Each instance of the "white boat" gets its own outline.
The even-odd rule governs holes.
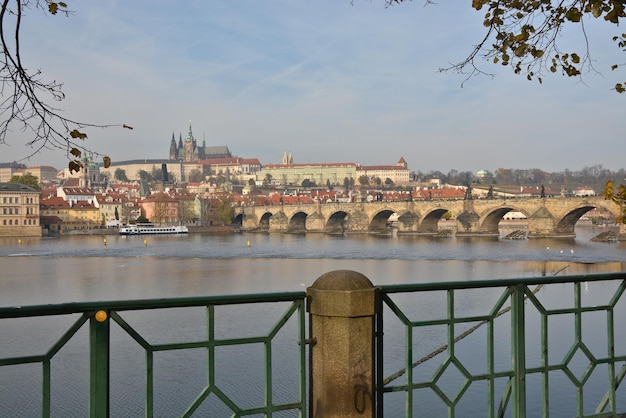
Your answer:
[[[176,226],[172,225],[166,226],[156,226],[152,224],[137,224],[133,225],[126,225],[120,228],[119,233],[121,235],[135,235],[158,234],[184,234],[188,233],[188,228],[185,226]]]

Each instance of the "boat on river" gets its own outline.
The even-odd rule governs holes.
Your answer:
[[[177,226],[173,225],[163,226],[158,226],[151,224],[136,224],[134,225],[126,225],[121,227],[119,231],[119,235],[143,235],[166,234],[187,234],[189,229],[185,226]]]

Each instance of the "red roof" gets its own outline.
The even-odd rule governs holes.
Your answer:
[[[40,199],[40,208],[43,209],[47,209],[60,208],[67,209],[70,207],[68,202],[63,199],[59,197],[54,196],[54,197]]]

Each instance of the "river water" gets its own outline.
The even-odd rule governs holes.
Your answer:
[[[68,302],[276,292],[306,290],[321,274],[338,269],[349,269],[363,273],[376,285],[489,279],[584,274],[626,271],[626,243],[606,243],[589,241],[605,228],[586,226],[576,228],[577,238],[565,239],[510,240],[484,237],[448,238],[409,235],[397,236],[350,235],[346,236],[271,234],[244,234],[222,235],[193,234],[177,236],[124,237],[118,236],[64,236],[60,238],[21,239],[0,238],[0,306],[18,306]],[[0,367],[0,416],[41,416],[38,377],[42,373],[34,366]],[[51,343],[46,331],[55,328],[47,320],[40,323],[2,320],[0,324],[0,357],[23,354],[24,344],[35,353]],[[62,367],[58,379],[66,389],[53,393],[53,416],[85,416],[83,403],[89,395],[77,388],[85,382],[84,365],[75,369]],[[224,384],[234,392],[233,398],[259,397],[258,391],[244,384],[251,370],[259,370],[260,364],[241,360],[249,355],[233,349],[225,358],[239,377],[222,376]],[[141,388],[124,379],[112,389],[112,416],[142,416]],[[155,388],[155,396],[163,398],[155,407],[160,416],[178,416],[184,404],[189,404],[189,389],[180,381],[171,386]],[[205,376],[193,368],[178,371],[190,379],[201,382]],[[198,416],[228,416],[224,410],[211,406]],[[284,375],[293,374],[292,359],[285,355]],[[117,341],[124,355],[133,351],[131,342]],[[63,351],[69,359],[80,350],[71,343]],[[288,397],[294,388],[280,387],[275,391]],[[271,309],[258,313],[252,309],[247,313],[257,317],[266,315]],[[120,375],[132,374],[125,362]],[[164,355],[161,365],[167,369],[169,356]],[[37,395],[32,399],[22,394],[32,390]],[[389,415],[401,412],[402,401]],[[80,391],[80,396],[68,395],[70,389]],[[124,397],[130,394],[136,395],[131,401]],[[247,322],[237,315],[234,321]],[[62,355],[57,364],[65,364]],[[189,354],[177,353],[182,358]]]

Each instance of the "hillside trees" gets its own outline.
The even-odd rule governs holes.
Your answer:
[[[128,182],[129,180],[128,178],[125,170],[121,168],[117,168],[114,173],[114,179],[119,181]]]
[[[25,185],[34,189],[38,190],[40,189],[39,184],[39,178],[29,173],[25,173],[24,175],[13,175],[8,182],[13,183],[19,183]]]

